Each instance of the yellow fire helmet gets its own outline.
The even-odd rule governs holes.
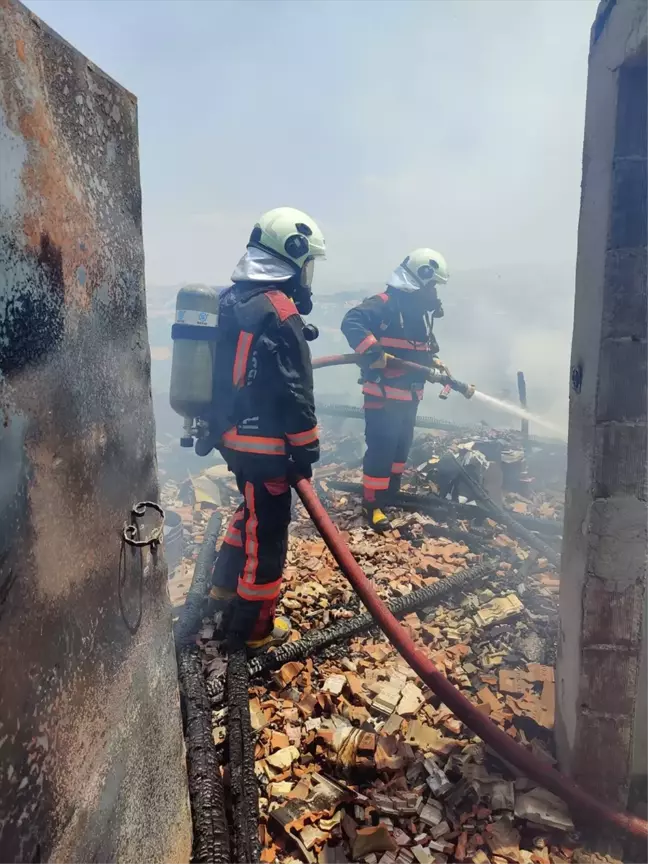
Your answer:
[[[442,254],[430,248],[418,248],[409,254],[395,270],[388,281],[388,285],[406,291],[414,291],[431,284],[444,284],[448,282],[449,274],[447,263]]]
[[[289,207],[279,207],[264,213],[255,225],[250,237],[249,245],[263,249],[295,265],[297,270],[301,270],[306,262],[316,258],[325,258],[325,241],[321,230],[312,218],[302,211]]]

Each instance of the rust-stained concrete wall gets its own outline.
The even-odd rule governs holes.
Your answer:
[[[14,0],[0,0],[0,861],[187,861],[190,854],[190,821],[176,673],[164,563],[145,552],[142,559],[128,547],[122,560],[120,534],[133,502],[158,497],[143,271],[136,100]]]
[[[646,0],[603,0],[591,33],[576,285],[565,527],[560,598],[561,627],[558,666],[558,745],[561,764],[585,787],[620,806],[626,805],[631,774],[646,773],[645,605],[648,542],[647,467],[647,282]]]

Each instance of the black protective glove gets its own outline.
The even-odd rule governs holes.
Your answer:
[[[382,347],[378,345],[374,345],[367,351],[358,358],[360,367],[366,372],[369,369],[380,371],[384,369],[393,355],[387,354]]]
[[[432,318],[443,318],[445,313],[443,307],[442,303],[439,298],[436,303],[436,306],[432,313]]]
[[[388,354],[382,349],[368,353],[367,360],[372,360],[369,364],[369,368],[372,369],[382,370],[386,367],[388,360],[393,356]]]

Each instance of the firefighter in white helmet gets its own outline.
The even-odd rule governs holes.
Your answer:
[[[415,420],[425,383],[425,373],[387,366],[390,356],[444,371],[445,367],[437,357],[439,347],[433,332],[433,321],[444,314],[437,287],[448,283],[449,275],[445,257],[431,248],[418,248],[409,254],[388,278],[386,291],[365,300],[346,314],[341,325],[343,333],[353,350],[366,356],[362,377],[364,398],[366,451],[363,468],[363,502],[368,523],[377,531],[389,529],[389,522],[380,505],[399,489],[413,438]]]
[[[321,230],[308,214],[285,206],[263,214],[252,230],[246,251],[232,274],[233,285],[220,295],[214,388],[218,395],[219,448],[245,497],[229,524],[215,568],[211,593],[213,611],[222,610],[224,630],[255,648],[282,642],[289,634],[289,620],[274,617],[286,554],[291,508],[290,473],[312,477],[312,464],[319,459],[319,440],[314,405],[311,359],[301,316],[312,311],[312,278],[315,259],[325,257],[325,242]]]

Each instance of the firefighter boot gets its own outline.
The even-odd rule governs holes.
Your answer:
[[[273,626],[270,632],[264,638],[253,640],[247,640],[246,645],[249,653],[254,655],[263,651],[271,647],[276,647],[281,645],[287,641],[290,635],[291,627],[290,619],[284,616],[278,616],[273,619]]]
[[[390,500],[393,500],[400,491],[401,487],[402,474],[391,474],[389,479],[388,494]]]
[[[373,504],[369,504],[365,503],[364,508],[364,512],[367,522],[372,529],[378,533],[383,533],[391,528],[390,522],[384,512]]]

